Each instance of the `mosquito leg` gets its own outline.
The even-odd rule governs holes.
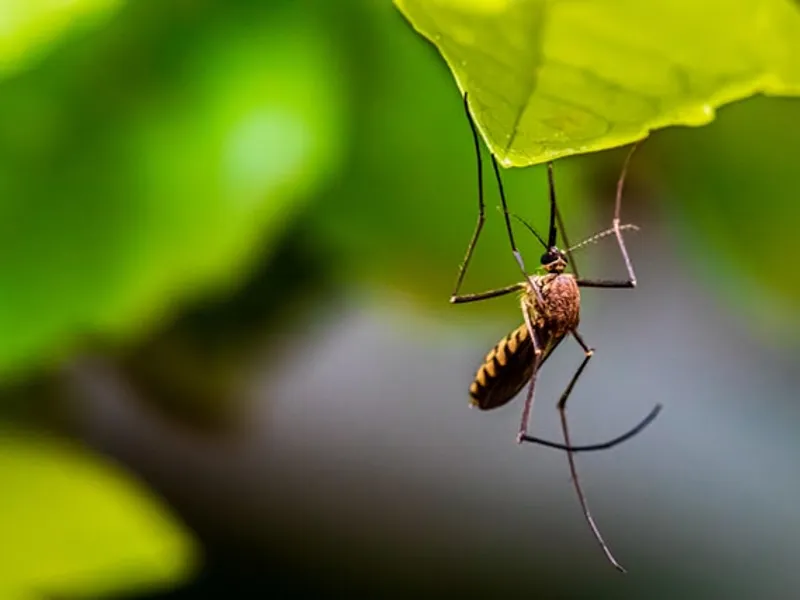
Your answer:
[[[623,189],[630,161],[634,153],[638,146],[638,142],[632,146],[625,160],[623,166],[617,185],[615,200],[615,210],[612,225],[626,268],[628,275],[628,280],[633,288],[636,284],[636,278],[631,261],[628,254],[620,228],[621,220],[621,208]]]
[[[527,272],[521,254],[517,248],[513,235],[513,231],[510,216],[498,164],[496,159],[492,153],[491,159],[497,183],[508,236],[512,252],[525,280],[529,285],[536,296],[540,304],[544,302],[540,291],[535,284],[533,279]]]
[[[548,182],[550,193],[551,209],[555,216],[559,231],[563,240],[569,262],[575,277],[580,278],[578,268],[570,249],[571,245],[567,236],[566,231],[561,214],[556,203],[554,178],[552,162],[548,162]]]
[[[483,199],[480,200],[478,220],[464,258],[460,266],[455,286],[450,299],[450,303],[458,303],[456,299],[460,297],[458,293],[461,287],[468,266],[475,248],[485,220]]]
[[[522,302],[522,311],[529,336],[531,337],[532,344],[534,351],[534,364],[530,381],[523,409],[520,426],[516,442],[520,443],[527,438],[527,433],[530,417],[530,413],[533,405],[535,385],[540,363],[542,351],[536,336],[536,331],[531,320],[530,314],[524,299]]]
[[[465,92],[464,97],[464,108],[471,129],[474,145],[477,164],[478,192],[478,219],[464,258],[460,266],[455,286],[450,298],[451,304],[467,303],[497,297],[523,288],[518,284],[486,292],[470,294],[459,294],[469,264],[481,233],[485,220],[485,207],[483,183],[483,169],[479,138],[476,126],[469,110],[468,97]],[[498,167],[494,156],[491,157],[498,184],[505,221],[512,252],[526,279],[540,301],[542,300],[540,292],[535,286],[531,277],[527,275],[521,255],[517,249],[511,226],[507,203]]]
[[[590,279],[585,279],[577,278],[576,281],[579,287],[604,288],[629,289],[635,288],[637,283],[633,267],[627,252],[621,231],[619,221],[616,217],[613,224],[614,232],[628,272],[628,279],[624,280]]]
[[[615,568],[624,573],[625,569],[617,562],[604,540],[589,510],[587,502],[580,483],[572,451],[568,450],[567,454],[572,481],[585,518],[595,538],[609,561]],[[594,350],[588,347],[576,330],[571,332],[584,351],[585,357],[560,398],[557,406],[559,411],[564,441],[567,446],[571,446],[571,442],[566,415],[566,403],[575,384],[593,355]]]
[[[520,283],[516,283],[505,287],[484,292],[459,295],[455,295],[451,296],[450,301],[451,304],[458,304],[479,301],[502,296],[520,290],[524,288],[524,284]]]
[[[478,219],[464,258],[459,268],[458,274],[455,286],[451,296],[451,303],[456,303],[459,297],[458,293],[460,289],[473,253],[484,224],[485,218],[485,206],[483,192],[483,171],[479,140],[477,130],[469,111],[467,95],[465,92],[464,97],[464,108],[472,133],[477,161],[478,195]]]
[[[569,450],[574,453],[596,451],[609,449],[626,441],[637,435],[648,426],[656,418],[663,408],[662,404],[656,404],[647,416],[643,419],[634,427],[623,434],[617,437],[602,443],[573,446],[555,442],[529,435],[524,436],[521,441],[532,443],[560,450]]]
[[[621,218],[620,220],[622,196],[625,181],[629,164],[632,156],[639,144],[634,144],[626,158],[617,185],[615,201],[615,208],[612,226],[628,275],[628,280],[595,280],[577,279],[578,285],[582,287],[609,288],[635,288],[637,281],[633,266],[627,251],[622,233]]]
[[[578,279],[577,283],[579,287],[601,288],[624,289],[631,289],[636,287],[636,280],[598,280]]]

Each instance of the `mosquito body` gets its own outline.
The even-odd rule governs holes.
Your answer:
[[[528,282],[520,283],[521,289],[520,299],[523,309],[528,314],[541,350],[538,363],[539,369],[569,332],[576,329],[579,323],[580,292],[574,275],[562,272],[552,272],[545,275],[533,277],[533,282],[542,298],[541,304]],[[535,352],[527,323],[523,323],[499,342],[486,356],[469,390],[473,405],[483,410],[488,410],[502,406],[514,398],[530,380],[533,373]]]
[[[620,217],[622,190],[632,149],[625,161],[617,187],[614,217],[610,228],[572,247],[567,242],[562,221],[557,207],[552,163],[548,163],[548,179],[550,202],[550,216],[547,240],[543,239],[529,224],[519,219],[543,246],[545,251],[540,260],[541,275],[527,276],[521,256],[516,247],[498,166],[493,155],[492,160],[513,254],[525,276],[525,281],[483,293],[459,294],[460,287],[483,224],[484,214],[482,167],[477,132],[465,99],[465,106],[472,131],[478,159],[479,218],[464,260],[460,268],[451,303],[468,303],[518,293],[524,323],[498,342],[481,364],[469,389],[472,404],[483,410],[489,410],[505,405],[529,384],[517,438],[519,442],[530,442],[566,450],[574,487],[585,518],[608,560],[620,571],[625,571],[611,553],[600,533],[589,510],[575,467],[574,452],[605,449],[627,440],[648,425],[657,415],[661,408],[658,404],[645,419],[629,432],[605,443],[586,446],[572,446],[566,416],[566,403],[574,387],[595,352],[579,335],[581,287],[608,288],[634,288],[637,280],[621,233],[627,229],[638,229],[633,225],[621,224]],[[560,444],[528,435],[529,419],[534,400],[535,384],[539,370],[559,344],[570,335],[581,347],[584,357],[557,402],[564,442]],[[616,239],[627,271],[627,278],[618,280],[581,279],[572,256],[572,251],[613,234]],[[565,243],[563,252],[556,244],[559,232]],[[568,265],[572,272],[566,272]]]

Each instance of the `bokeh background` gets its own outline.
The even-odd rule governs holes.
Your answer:
[[[387,2],[165,0],[124,4],[97,22],[88,18],[0,81],[0,414],[3,423],[65,435],[113,462],[149,488],[192,533],[203,559],[193,577],[168,589],[141,589],[105,597],[146,598],[349,596],[676,598],[787,598],[800,585],[800,487],[797,388],[800,227],[800,101],[760,97],[723,108],[711,126],[658,131],[636,152],[631,167],[623,212],[642,229],[626,237],[640,283],[636,291],[588,290],[583,295],[582,334],[598,351],[569,403],[573,437],[582,442],[601,441],[629,428],[659,401],[665,411],[641,436],[610,451],[579,456],[579,470],[595,517],[617,557],[631,572],[622,578],[606,563],[584,524],[562,453],[514,443],[521,401],[487,414],[468,408],[467,386],[486,351],[522,320],[513,297],[455,307],[447,302],[475,220],[477,203],[474,150],[457,89],[442,60]],[[572,241],[609,226],[614,189],[624,150],[557,161],[558,194]],[[508,284],[519,276],[503,233],[494,186],[488,185],[488,222],[464,287],[476,291]],[[535,432],[553,440],[560,436],[554,403],[582,356],[576,344],[565,343],[548,363],[537,389]],[[512,210],[544,227],[547,203],[543,168],[504,172]],[[612,238],[578,253],[582,272],[612,277],[625,273]],[[533,265],[541,250],[521,229],[523,252]],[[42,515],[60,501],[43,495]]]

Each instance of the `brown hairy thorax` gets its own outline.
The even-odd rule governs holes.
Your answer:
[[[525,307],[529,313],[534,329],[547,331],[546,337],[560,338],[578,327],[580,315],[580,291],[575,277],[569,273],[550,273],[540,276],[534,277],[533,280],[541,295],[542,301],[538,300],[537,295],[527,282],[522,294]],[[545,340],[541,340],[542,345],[546,345]]]

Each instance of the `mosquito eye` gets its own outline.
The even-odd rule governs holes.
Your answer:
[[[547,252],[541,256],[540,261],[541,264],[544,265],[550,264],[556,260],[556,256],[551,252]]]

